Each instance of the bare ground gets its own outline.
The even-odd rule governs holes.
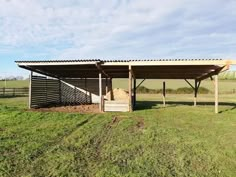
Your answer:
[[[31,109],[31,111],[40,112],[57,112],[74,113],[102,113],[99,110],[99,105],[95,104],[90,104],[92,105],[85,105],[69,106],[63,106],[53,107],[45,108]]]

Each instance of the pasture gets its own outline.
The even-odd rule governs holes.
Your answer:
[[[6,88],[24,88],[29,86],[29,81],[27,80],[19,80],[15,81],[7,81],[6,83]],[[0,81],[0,88],[1,88],[5,87],[5,81]]]
[[[195,107],[192,106],[192,95],[167,95],[167,107],[163,108],[160,101],[162,95],[153,95],[143,94],[138,96],[138,103],[136,112],[130,113],[115,113],[93,114],[63,113],[32,112],[27,110],[27,98],[0,98],[0,176],[88,176],[132,176],[136,177],[153,176],[236,176],[236,94],[221,95],[220,98],[221,103],[219,115],[214,114],[214,106],[211,105],[214,98],[212,94],[200,95],[199,100],[199,106]]]
[[[222,93],[235,93],[236,91],[236,80],[219,80],[219,92]],[[191,87],[183,80],[166,80],[166,88],[175,89],[186,87]],[[145,81],[144,81],[142,85],[143,86],[150,89],[162,89],[162,84],[163,80],[154,80],[150,79]],[[29,82],[28,80],[24,80],[22,81],[7,81],[7,88],[25,88],[29,86]],[[113,82],[113,88],[119,88],[128,89],[128,79],[114,79]],[[208,80],[204,80],[201,85],[201,87],[204,87],[208,89],[212,92],[214,92],[214,82],[209,79]],[[4,81],[0,81],[0,88],[3,88],[5,84]],[[137,85],[143,80],[137,80]],[[191,81],[190,81],[190,82],[194,83]]]
[[[219,93],[235,93],[236,91],[236,80],[219,80]],[[176,89],[186,87],[192,88],[183,80],[166,80],[166,89]],[[155,80],[149,79],[143,82],[142,86],[145,86],[146,88],[153,89],[162,89],[162,83],[164,80]],[[128,80],[126,79],[114,79],[113,86],[115,88],[121,88],[128,89]],[[208,89],[212,92],[214,92],[214,82],[209,79],[207,80],[202,81],[201,86],[202,87],[204,87]],[[142,80],[137,79],[137,86]],[[193,81],[191,80],[190,81],[193,85]]]

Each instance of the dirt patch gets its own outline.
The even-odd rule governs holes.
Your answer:
[[[74,113],[102,113],[99,110],[99,105],[95,104],[90,104],[92,105],[85,105],[69,106],[64,106],[56,107],[44,108],[32,109],[29,111],[42,112],[57,112]]]
[[[110,129],[114,126],[115,126],[120,122],[121,118],[117,116],[115,116],[111,119],[113,120],[106,126],[106,129]]]
[[[134,126],[130,127],[130,132],[132,132],[133,133],[144,129],[145,127],[144,119],[141,117],[136,117],[133,119],[137,122],[136,123]]]
[[[123,119],[128,118],[128,116],[114,116],[112,120],[107,126],[108,128],[112,128],[110,127],[118,125],[119,122]]]
[[[141,118],[137,120],[136,128],[137,127],[139,129],[143,129],[145,126],[143,118]]]
[[[145,127],[145,125],[143,117],[136,117],[132,118],[129,119],[132,119],[137,122],[133,125],[135,126],[131,126],[130,129],[131,132],[135,132],[141,130],[143,130]],[[106,129],[110,130],[112,128],[116,127],[119,123],[121,121],[124,119],[130,118],[127,116],[114,116],[112,120],[106,127]]]

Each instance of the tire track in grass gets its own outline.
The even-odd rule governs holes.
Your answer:
[[[71,165],[65,164],[62,167],[61,164],[54,163],[56,164],[53,164],[57,167],[49,170],[46,166],[46,171],[43,166],[42,168],[41,166],[41,172],[38,168],[34,169],[35,167],[39,167],[44,164],[45,160],[44,158],[49,154],[53,156],[53,155],[49,153],[55,153],[54,150],[58,150],[57,148],[53,149],[53,148],[49,149],[45,155],[46,156],[41,156],[34,161],[32,166],[33,167],[28,169],[28,174],[33,174],[33,176],[46,176],[58,176],[59,173],[61,177],[62,176],[69,176],[72,174],[67,174],[67,172],[72,172],[78,174],[83,174],[83,176],[92,176],[87,172],[89,168],[88,165],[90,161],[89,157],[87,154],[88,150],[90,152],[93,147],[95,147],[94,151],[97,147],[90,144],[92,140],[93,141],[95,142],[97,137],[101,134],[103,138],[103,130],[107,127],[110,122],[108,118],[95,117],[95,119],[93,119],[87,124],[74,131],[68,136],[64,139],[58,144],[56,145],[62,145],[63,153],[72,153],[75,155],[74,158],[75,160]],[[69,145],[64,145],[63,141],[69,138],[76,139],[78,138],[79,137],[85,140],[78,146],[73,143]],[[64,174],[62,171],[58,170],[58,168],[64,168],[64,166],[67,166],[67,169]],[[98,125],[98,129],[94,128],[94,130],[92,127],[97,125]],[[84,134],[88,134],[88,138],[84,137]],[[73,141],[77,143],[77,140]],[[94,154],[95,153],[93,152],[90,154]],[[103,140],[99,140],[100,142]],[[75,166],[72,165],[74,164]]]
[[[90,116],[81,122],[80,122],[73,128],[69,131],[66,131],[63,135],[59,137],[55,140],[49,143],[45,143],[45,144],[41,146],[43,147],[34,152],[36,153],[31,154],[29,158],[31,164],[34,164],[35,161],[46,154],[48,152],[54,148],[56,146],[60,144],[63,140],[64,139],[68,137],[78,130],[80,128],[86,124],[93,118],[96,116],[95,114]],[[25,169],[18,175],[23,176],[27,176],[30,171],[31,167]]]
[[[111,121],[107,123],[103,126],[104,128],[98,133],[97,133],[89,139],[88,140],[87,142],[83,144],[79,147],[73,150],[74,151],[76,152],[75,157],[78,167],[76,170],[76,173],[82,173],[84,177],[85,176],[94,176],[94,174],[93,169],[94,171],[93,165],[95,168],[96,164],[96,163],[100,163],[102,161],[101,156],[101,152],[102,146],[108,142],[110,137],[111,137],[111,131],[118,126],[119,122],[123,119],[117,116],[114,116]]]
[[[76,159],[79,166],[77,173],[81,173],[81,171],[84,176],[95,176],[96,171],[95,173],[94,169],[104,160],[101,153],[102,153],[102,149],[104,145],[106,145],[112,137],[112,131],[118,127],[120,122],[131,117],[127,116],[114,116],[111,121],[104,125],[102,131],[98,133],[92,137],[85,143],[75,150],[76,151],[76,155],[75,159]],[[136,119],[132,119],[137,123],[132,126],[132,130],[135,131],[139,131],[139,129],[143,129],[144,125],[143,119],[141,118],[134,118]]]
[[[75,167],[71,166],[71,167],[77,175],[78,174],[83,174],[83,176],[94,176],[94,168],[103,160],[102,154],[101,156],[103,146],[107,143],[109,143],[109,141],[113,135],[112,136],[112,132],[118,126],[120,122],[126,118],[130,118],[126,116],[114,116],[112,119],[104,122],[103,121],[98,124],[102,125],[98,130],[94,130],[92,134],[85,142],[78,146],[77,147],[73,145],[69,148],[67,147],[70,152],[74,152],[74,163]],[[46,153],[52,151],[52,150],[54,146],[49,149],[47,149],[45,153],[37,157],[33,162],[33,166],[28,169],[25,174],[27,173],[31,175],[34,170],[32,169],[36,166],[40,166],[41,162],[37,162],[38,159],[43,157]],[[64,144],[62,142],[62,141],[70,136],[74,136],[72,134],[77,133],[75,132],[79,129],[77,128],[72,131],[68,135],[61,138],[61,141],[54,145]],[[85,125],[83,126],[78,127],[84,129],[87,131],[91,131],[89,124],[86,123],[90,122],[85,120],[85,121],[81,122]],[[140,128],[140,121],[136,123],[135,127]],[[45,175],[44,171],[42,174]],[[93,117],[87,119],[89,119],[89,120]],[[49,176],[52,175],[51,173]],[[37,171],[36,174],[38,174]]]

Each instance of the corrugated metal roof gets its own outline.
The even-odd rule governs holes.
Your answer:
[[[70,59],[66,60],[68,59],[65,59],[61,60],[24,60],[14,61],[17,63],[27,63],[25,62],[30,63],[47,63],[45,62],[52,63],[56,63],[60,62],[64,63],[71,62],[99,62],[102,60],[98,59]]]
[[[160,61],[219,61],[223,59],[71,59],[67,60],[24,60],[14,61],[17,63],[56,63],[61,62],[59,63],[76,62],[137,62],[141,61],[139,62]]]
[[[103,72],[103,77],[120,78],[127,78],[129,75],[129,67],[130,65],[136,78],[141,79],[141,78],[152,79],[196,79],[205,77],[217,73],[215,69],[226,67],[224,66],[229,66],[232,62],[231,60],[213,59],[74,59],[72,60],[45,60],[15,61],[20,67],[34,72],[53,77],[60,78],[97,78],[100,70],[104,71]],[[97,64],[98,62],[99,66]]]

